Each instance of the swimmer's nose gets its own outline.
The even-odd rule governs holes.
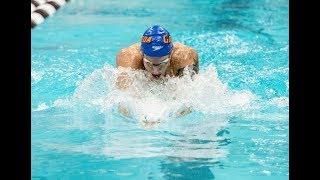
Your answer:
[[[160,75],[161,73],[160,69],[157,67],[153,67],[153,69],[152,74],[156,75]]]

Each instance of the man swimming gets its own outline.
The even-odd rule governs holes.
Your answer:
[[[183,70],[187,68],[193,70],[193,73],[199,73],[198,53],[192,48],[182,44],[178,42],[173,43],[169,32],[164,28],[158,25],[154,25],[156,26],[149,27],[144,33],[141,39],[141,43],[137,43],[130,46],[126,48],[120,50],[116,57],[116,65],[118,69],[119,67],[126,68],[131,68],[137,70],[145,70],[146,72],[151,74],[153,79],[157,79],[163,76],[169,76],[173,77],[178,76],[183,76]],[[130,79],[127,74],[123,73],[117,77],[117,82],[116,80],[117,87],[123,90],[128,88],[134,80]],[[119,105],[119,111],[125,115],[130,116],[128,111],[123,107]],[[189,107],[185,110],[179,112],[179,115],[183,115],[190,112]]]
[[[145,70],[150,73],[151,73],[153,77],[157,79],[161,76],[179,76],[183,75],[183,70],[187,67],[192,68],[196,74],[199,70],[198,59],[198,55],[196,51],[192,48],[177,42],[173,43],[169,32],[164,28],[158,25],[154,25],[156,26],[149,27],[144,33],[141,39],[141,43],[137,43],[130,46],[126,48],[120,50],[116,57],[116,66],[120,67]],[[118,77],[117,82],[118,87],[122,89],[126,89],[130,84],[126,76],[123,75]]]

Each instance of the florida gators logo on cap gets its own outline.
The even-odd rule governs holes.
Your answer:
[[[150,43],[152,41],[152,37],[144,36],[142,36],[141,42],[144,43]]]
[[[171,43],[171,36],[170,35],[166,35],[162,37],[164,38],[163,39],[164,43]]]

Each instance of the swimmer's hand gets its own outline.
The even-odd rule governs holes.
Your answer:
[[[130,118],[131,117],[133,116],[131,114],[127,107],[124,106],[120,104],[118,107],[118,111],[123,115]]]
[[[120,73],[122,74],[119,74],[116,80],[116,84],[119,89],[124,90],[128,88],[133,82],[132,78],[130,78],[128,74],[124,72]]]
[[[180,109],[176,112],[176,117],[181,117],[191,113],[192,111],[191,107],[184,107]]]

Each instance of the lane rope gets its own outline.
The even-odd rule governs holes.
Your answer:
[[[45,21],[45,19],[52,15],[60,8],[70,1],[71,0],[31,0],[31,28],[33,28]]]

